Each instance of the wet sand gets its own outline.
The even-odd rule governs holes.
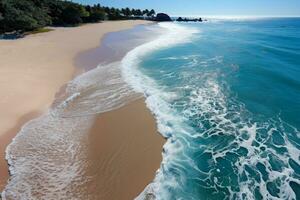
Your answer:
[[[21,128],[23,124],[24,124],[30,120],[39,116],[41,113],[32,111],[34,112],[32,112],[27,114],[21,117],[17,123],[16,126],[9,130],[5,133],[3,135],[0,139],[0,150],[1,152],[5,152],[6,147],[11,141],[11,140]],[[1,153],[0,158],[0,189],[5,187],[7,180],[8,175],[9,177],[9,173],[7,167],[7,162],[6,162],[4,153]]]
[[[89,194],[95,194],[96,198],[91,199],[111,200],[115,199],[124,200],[131,200],[138,196],[144,189],[154,178],[156,170],[158,169],[161,161],[161,155],[164,139],[157,132],[155,121],[149,110],[145,107],[144,99],[140,99],[125,106],[117,110],[105,113],[98,116],[89,134],[89,160],[90,164],[87,173],[93,178],[89,185]]]
[[[1,76],[0,87],[1,93],[6,95],[0,101],[0,171],[0,191],[1,191],[8,177],[8,171],[6,161],[4,160],[6,147],[25,122],[46,111],[54,100],[55,93],[60,90],[58,89],[72,78],[76,72],[74,65],[74,59],[79,53],[98,46],[103,36],[107,33],[127,29],[139,24],[144,24],[149,22],[135,20],[137,21],[120,21],[86,25],[74,28],[55,28],[55,30],[47,33],[32,35],[21,39],[10,41],[0,40],[0,72]]]

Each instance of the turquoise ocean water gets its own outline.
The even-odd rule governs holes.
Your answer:
[[[269,19],[225,20],[210,20],[204,23],[163,23],[159,24],[165,31],[159,38],[136,48],[127,54],[122,62],[123,74],[127,82],[136,90],[145,94],[147,105],[155,115],[160,133],[168,139],[164,147],[162,164],[153,181],[138,198],[144,198],[146,194],[153,195],[158,199],[169,200],[180,199],[184,200],[199,199],[223,200],[228,199],[300,199],[300,59],[300,18],[270,18]]]

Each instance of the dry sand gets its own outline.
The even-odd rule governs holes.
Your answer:
[[[0,191],[2,190],[8,177],[7,163],[4,159],[4,151],[6,147],[24,123],[47,110],[53,101],[55,94],[59,89],[63,85],[73,77],[76,72],[74,66],[74,58],[81,52],[98,46],[102,37],[107,33],[127,29],[139,24],[144,24],[150,22],[140,21],[119,21],[85,25],[80,27],[72,28],[57,28],[53,31],[46,33],[31,35],[21,39],[10,41],[0,40],[0,89],[1,93],[0,106],[0,184]]]

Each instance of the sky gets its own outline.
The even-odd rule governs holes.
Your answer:
[[[300,16],[300,0],[73,0],[73,2],[78,2],[84,4],[94,4],[99,3],[104,6],[123,8],[128,7],[132,8],[149,9],[155,9],[156,12],[164,12],[170,15],[175,16],[220,16]]]

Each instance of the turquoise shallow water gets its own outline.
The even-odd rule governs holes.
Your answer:
[[[300,19],[295,18],[275,19],[229,20],[213,20],[206,23],[176,24],[159,24],[171,32],[155,41],[140,47],[126,56],[123,65],[136,66],[128,72],[125,66],[124,75],[136,90],[144,92],[147,104],[156,117],[159,130],[168,140],[164,148],[162,165],[148,193],[154,193],[157,199],[217,199],[300,199],[300,51]]]

